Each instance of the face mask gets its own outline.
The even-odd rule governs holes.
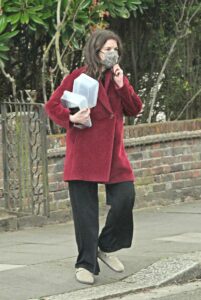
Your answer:
[[[119,56],[117,51],[113,50],[114,51],[109,51],[104,53],[104,58],[101,62],[103,66],[104,65],[106,68],[107,69],[111,69],[114,65],[118,63]]]

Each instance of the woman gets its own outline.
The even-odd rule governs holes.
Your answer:
[[[76,239],[79,253],[75,267],[76,278],[80,283],[94,284],[94,275],[98,275],[99,270],[98,258],[100,259],[116,272],[124,272],[124,266],[116,256],[109,255],[109,253],[131,246],[133,234],[133,218],[132,211],[135,197],[134,186],[134,176],[123,145],[123,115],[130,116],[136,116],[140,111],[142,106],[141,99],[137,96],[118,63],[122,54],[122,45],[120,39],[114,32],[107,30],[98,30],[91,35],[85,47],[85,66],[74,71],[64,79],[45,106],[46,111],[51,119],[61,126],[67,129],[66,141],[67,145],[64,167],[64,180],[69,182],[70,197],[73,213]],[[69,110],[63,107],[60,100],[65,89],[72,91],[74,79],[78,77],[81,73],[85,73],[99,81],[99,93],[96,107],[90,109],[84,109],[72,115]],[[99,236],[98,199],[98,183],[104,183],[106,188],[106,196],[107,202],[111,207],[108,213],[105,225]],[[74,123],[84,124],[91,117],[92,127],[83,129],[75,128]]]

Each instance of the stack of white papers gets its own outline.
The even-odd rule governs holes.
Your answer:
[[[95,107],[97,103],[97,99],[98,95],[99,85],[98,81],[87,75],[83,73],[81,75],[74,80],[73,88],[72,92],[68,91],[64,91],[64,92],[61,98],[62,103],[65,107],[70,108],[74,108],[78,107],[79,109],[90,108]],[[82,128],[85,127],[90,127],[92,126],[91,121],[90,119],[85,126],[80,125],[76,127]]]

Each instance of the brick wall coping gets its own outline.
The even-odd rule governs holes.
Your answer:
[[[201,118],[199,119],[186,120],[174,121],[160,122],[148,124],[147,123],[134,125],[130,125],[124,126],[124,137],[127,138],[137,138],[139,137],[152,135],[170,133],[175,132],[192,131],[201,130]]]
[[[132,138],[128,138],[124,139],[124,143],[125,147],[129,147],[141,145],[153,144],[163,142],[165,142],[177,140],[181,140],[197,138],[201,138],[201,130],[195,130],[197,131],[192,131],[176,132],[166,133],[153,135],[138,137]]]
[[[126,148],[143,145],[152,144],[177,140],[183,140],[188,139],[201,138],[201,130],[198,130],[194,131],[174,132],[162,134],[158,134],[140,137],[132,138],[128,138],[124,139],[124,144]],[[48,151],[48,156],[49,158],[58,157],[63,157],[65,154],[65,147],[58,147],[60,148],[50,149]]]
[[[58,147],[60,148],[52,149],[48,149],[47,154],[48,152],[48,157],[51,158],[57,157],[61,157],[65,156],[66,148],[67,147]]]

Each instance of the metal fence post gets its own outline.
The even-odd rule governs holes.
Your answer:
[[[7,113],[6,106],[4,103],[1,103],[2,124],[2,146],[3,164],[3,172],[4,192],[5,208],[8,209],[9,209],[9,196],[8,189],[9,191],[8,176],[8,163],[7,150],[7,146],[6,139],[7,141],[6,132],[6,117]]]
[[[48,169],[47,150],[47,120],[46,115],[44,110],[44,106],[41,106],[39,116],[40,114],[40,119],[41,145],[41,153],[42,161],[43,187],[43,191],[44,211],[44,215],[48,216],[49,217],[50,208],[49,207],[49,196],[48,177]]]

